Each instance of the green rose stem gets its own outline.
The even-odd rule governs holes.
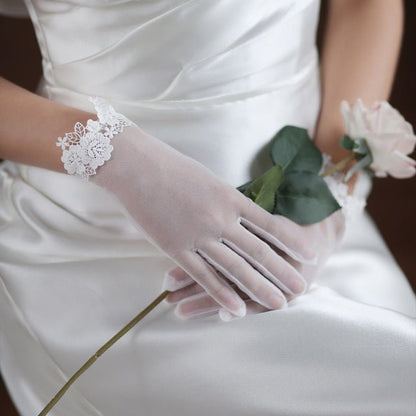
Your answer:
[[[356,157],[355,153],[351,153],[350,155],[336,164],[325,172],[320,175],[322,178],[333,174],[334,173],[343,169],[348,165],[348,163],[355,159]]]
[[[160,303],[165,299],[167,295],[172,292],[165,290],[134,318],[108,341],[92,356],[85,363],[65,384],[58,392],[55,396],[39,414],[38,416],[44,416],[50,411],[70,387],[78,378],[82,374],[105,352],[125,334],[132,328]]]

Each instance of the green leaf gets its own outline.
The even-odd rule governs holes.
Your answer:
[[[274,165],[281,165],[286,173],[292,171],[306,171],[318,173],[322,164],[322,157],[321,153],[310,138],[306,129],[293,126],[285,126],[272,138],[270,153]]]
[[[345,135],[340,139],[339,144],[340,146],[348,150],[353,150],[354,146],[355,143],[353,139],[352,139],[347,135]]]
[[[258,178],[251,182],[244,192],[244,195],[248,197],[264,209],[271,213],[273,212],[275,204],[275,194],[282,181],[284,176],[282,167],[278,165],[275,165]]]
[[[245,183],[246,184],[241,185],[236,189],[243,193],[244,193],[251,183],[255,181],[251,180]]]
[[[323,179],[314,173],[302,171],[295,171],[287,174],[276,193],[276,203],[274,213],[282,215],[300,224],[310,224],[318,222],[327,217],[337,210],[341,208],[333,196],[326,183]]]

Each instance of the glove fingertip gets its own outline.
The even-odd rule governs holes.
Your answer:
[[[189,278],[178,281],[168,273],[166,273],[162,284],[162,291],[167,290],[171,291],[172,292],[183,288],[193,283],[194,282],[192,278]]]
[[[222,308],[222,309],[219,310],[218,314],[220,319],[225,322],[229,322],[238,318],[237,316],[233,315],[228,311],[227,310]]]
[[[182,320],[183,321],[188,320],[188,317],[181,312],[180,309],[180,304],[177,304],[175,308],[174,307],[174,312],[175,316]]]

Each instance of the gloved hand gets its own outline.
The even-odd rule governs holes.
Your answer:
[[[306,279],[305,293],[326,262],[328,258],[341,242],[347,224],[352,222],[363,212],[371,187],[371,181],[368,175],[363,172],[356,173],[346,184],[344,181],[346,173],[338,172],[324,178],[328,186],[342,208],[320,222],[306,226],[298,225],[287,218],[279,215],[274,215],[280,222],[291,229],[293,233],[292,238],[298,241],[300,251],[308,249],[312,251],[312,257],[315,261],[305,261],[301,259],[296,259],[273,247],[276,252],[296,269]],[[180,267],[175,267],[167,271],[163,286],[172,291],[165,300],[169,303],[177,304],[175,310],[177,316],[184,319],[202,317],[218,313],[221,319],[226,321],[236,318],[223,308],[199,285]],[[249,298],[243,293],[239,292],[238,288],[233,287],[245,301],[247,313],[258,313],[271,310],[264,305],[258,303],[255,299]],[[324,162],[321,169],[321,173],[333,167],[330,157],[324,154]],[[296,295],[285,292],[285,297],[289,300],[293,299]]]
[[[57,145],[63,148],[62,160],[68,172],[89,178],[93,182],[113,193],[119,200],[132,220],[151,242],[169,257],[219,305],[226,310],[238,316],[245,316],[246,304],[237,293],[242,293],[266,308],[275,309],[284,307],[287,301],[283,293],[294,295],[305,291],[305,280],[290,262],[314,260],[315,251],[297,238],[297,226],[281,217],[274,216],[253,202],[236,189],[219,178],[205,166],[145,132],[103,104],[102,110],[98,111],[99,121],[89,121],[85,128],[77,122],[75,131],[58,140]],[[231,287],[231,283],[238,288],[240,292]]]
[[[293,259],[280,251],[277,252],[288,262],[306,279],[307,287],[309,287],[317,273],[322,267],[343,236],[345,228],[345,215],[339,210],[319,223],[305,226],[298,225],[285,217],[274,215],[285,227],[290,227],[293,232],[292,238],[296,239],[302,247],[312,250],[317,261],[312,264]],[[227,321],[233,319],[233,315],[223,309],[199,284],[192,281],[187,273],[178,266],[168,271],[165,280],[167,288],[176,289],[173,293],[169,294],[165,300],[169,303],[177,303],[175,310],[176,315],[185,319],[203,317],[218,313],[221,319]],[[270,310],[271,309],[249,298],[235,288],[245,301],[247,313],[258,313]],[[293,298],[293,294],[285,294],[288,300]]]

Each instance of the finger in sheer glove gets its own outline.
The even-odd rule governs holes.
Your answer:
[[[296,235],[301,243],[313,250],[317,262],[303,262],[292,258],[279,250],[279,254],[295,268],[306,280],[308,289],[316,275],[323,266],[330,255],[335,249],[343,236],[345,228],[345,218],[343,212],[339,210],[319,223],[305,226],[297,225],[287,218],[278,216],[281,222],[289,224],[296,230]],[[221,319],[227,321],[233,319],[234,315],[225,310],[200,286],[192,280],[186,272],[179,267],[175,267],[167,272],[164,283],[174,291],[165,299],[169,303],[176,303],[175,313],[179,317],[185,319],[201,317],[218,313]],[[252,299],[243,298],[246,304],[247,313],[262,313],[270,309]],[[294,294],[284,293],[288,301],[294,298]]]

